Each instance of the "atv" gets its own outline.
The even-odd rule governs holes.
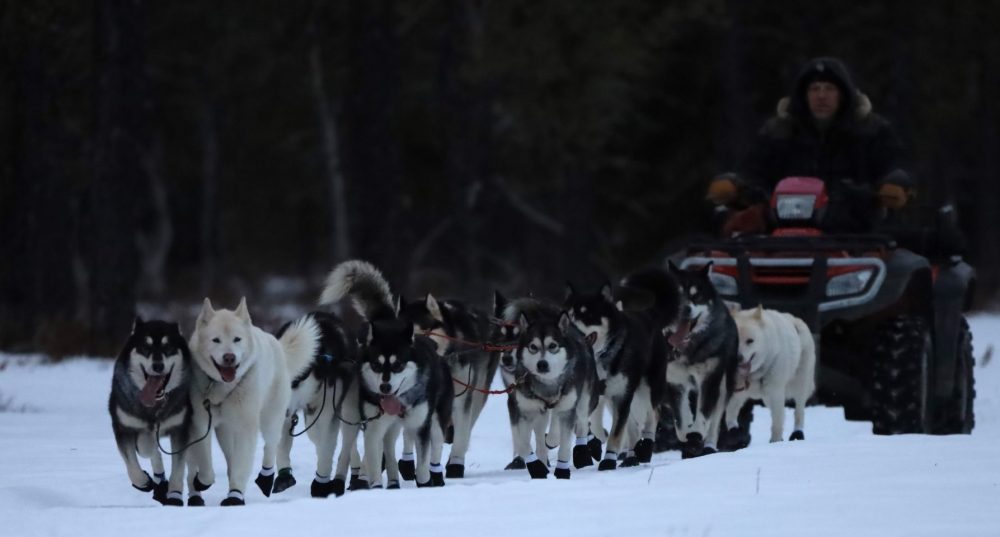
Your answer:
[[[692,244],[687,248],[682,267],[702,267],[711,263],[711,280],[724,299],[745,308],[761,305],[790,313],[806,321],[817,340],[818,358],[816,403],[842,407],[847,420],[871,421],[874,434],[928,433],[933,434],[970,434],[974,425],[974,391],[972,337],[964,313],[969,309],[976,278],[974,269],[935,237],[949,214],[938,210],[934,221],[903,231],[886,227],[877,233],[834,233],[822,226],[830,200],[824,180],[795,176],[779,181],[768,205],[773,232]]]

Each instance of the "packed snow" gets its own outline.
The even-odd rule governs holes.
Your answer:
[[[977,364],[976,428],[972,435],[938,437],[919,435],[873,437],[868,423],[844,421],[841,408],[809,407],[804,442],[767,443],[770,417],[764,408],[756,407],[752,445],[745,450],[682,461],[678,452],[655,454],[652,464],[600,473],[594,467],[573,471],[572,480],[530,480],[526,471],[504,471],[512,450],[504,395],[491,397],[474,431],[464,480],[450,479],[444,488],[416,490],[412,482],[404,482],[402,490],[349,492],[344,497],[319,500],[308,497],[316,453],[305,435],[297,439],[291,458],[299,485],[266,499],[251,482],[246,507],[217,508],[225,493],[225,462],[216,444],[214,460],[219,481],[204,496],[210,507],[165,508],[131,487],[113,439],[106,407],[113,367],[111,360],[73,359],[50,365],[39,357],[0,355],[0,504],[0,535],[21,537],[98,535],[106,537],[160,535],[225,537],[263,535],[405,535],[409,537],[459,535],[543,535],[547,537],[601,535],[700,536],[998,536],[1000,530],[1000,363]],[[1000,317],[980,315],[970,319],[977,358],[991,345],[1000,346]]]

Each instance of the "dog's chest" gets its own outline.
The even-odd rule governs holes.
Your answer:
[[[682,359],[673,361],[668,364],[666,377],[668,382],[677,385],[696,385],[700,384],[710,375],[717,370],[720,364],[720,359],[714,357],[695,363],[690,363]]]

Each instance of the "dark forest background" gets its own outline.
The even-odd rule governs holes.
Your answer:
[[[0,349],[112,354],[128,332],[135,311],[190,322],[203,295],[228,308],[246,294],[253,314],[268,328],[311,305],[330,266],[347,258],[363,257],[383,268],[396,290],[416,296],[428,291],[488,305],[493,291],[555,295],[567,279],[616,277],[640,264],[659,261],[694,234],[708,232],[709,210],[702,198],[710,176],[735,167],[803,61],[824,54],[843,58],[878,112],[892,120],[907,147],[907,167],[920,182],[920,203],[954,203],[970,243],[967,256],[979,269],[978,308],[996,304],[1000,270],[1000,111],[1000,2],[794,2],[699,0],[410,0],[280,1],[0,0]]]

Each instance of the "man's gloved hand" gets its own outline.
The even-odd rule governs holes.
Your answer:
[[[901,169],[895,169],[886,175],[882,180],[879,188],[878,197],[882,206],[891,209],[899,209],[905,206],[913,194],[912,188],[914,184],[913,180],[908,173]]]
[[[899,209],[905,206],[909,198],[909,194],[906,188],[900,185],[891,183],[884,183],[880,188],[878,195],[881,205],[890,209]]]
[[[736,175],[731,173],[727,173],[716,176],[711,180],[706,197],[707,200],[716,205],[728,205],[734,202],[739,198],[740,192]]]

